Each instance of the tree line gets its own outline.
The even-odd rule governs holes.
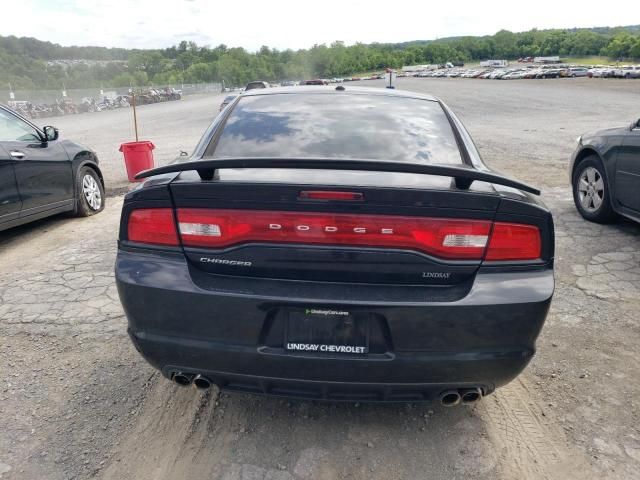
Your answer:
[[[230,86],[239,86],[256,79],[271,81],[317,77],[325,78],[338,77],[390,68],[399,68],[405,65],[476,61],[491,58],[510,60],[528,56],[576,56],[603,55],[612,60],[640,60],[640,25],[614,28],[537,30],[515,33],[503,29],[492,36],[447,38],[431,41],[419,41],[394,44],[357,44],[348,46],[339,41],[327,45],[323,44],[300,50],[278,50],[264,46],[255,52],[222,44],[214,48],[185,41],[166,49],[148,50],[96,47],[66,47],[32,38],[0,37],[0,91],[10,86],[14,89],[46,89],[158,85],[187,83],[224,82]]]

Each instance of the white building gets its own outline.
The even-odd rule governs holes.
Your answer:
[[[534,63],[559,63],[560,61],[560,57],[558,56],[549,56],[547,57],[534,57]]]
[[[485,67],[502,68],[508,66],[508,61],[506,60],[487,60],[479,62],[481,67]]]

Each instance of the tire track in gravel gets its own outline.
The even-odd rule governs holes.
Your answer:
[[[429,405],[404,405],[400,406],[319,404],[314,402],[288,402],[278,399],[239,395],[219,394],[216,388],[203,394],[175,386],[156,375],[155,383],[140,409],[141,414],[128,431],[102,476],[106,479],[134,478],[138,479],[201,478],[229,480],[259,479],[284,480],[311,478],[367,478],[428,479],[487,478],[509,480],[570,480],[585,472],[588,465],[585,459],[567,443],[564,433],[555,420],[536,403],[525,375],[482,400],[476,407],[445,409]],[[420,427],[406,422],[407,416],[417,418],[429,427]]]
[[[502,475],[505,480],[517,479],[548,480],[577,478],[580,465],[588,466],[588,462],[576,451],[569,448],[563,432],[554,420],[535,403],[525,376],[521,376],[509,384],[499,389],[492,395],[485,398],[479,406],[486,423],[488,433],[493,445],[498,449]]]
[[[116,446],[99,478],[119,480],[123,478],[149,479],[200,478],[227,480],[359,479],[413,479],[446,480],[468,478],[499,478],[498,458],[484,430],[484,423],[476,408],[459,408],[447,409],[428,404],[405,404],[385,405],[291,401],[240,394],[219,394],[217,389],[202,393],[190,388],[177,387],[157,375],[140,408],[135,423],[122,433],[120,444]]]

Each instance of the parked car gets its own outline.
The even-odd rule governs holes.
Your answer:
[[[130,338],[144,358],[175,383],[205,388],[217,383],[223,389],[274,395],[335,400],[398,401],[436,400],[447,406],[474,402],[515,378],[530,361],[553,294],[554,231],[551,213],[536,196],[538,190],[489,170],[483,163],[467,131],[452,111],[437,98],[410,92],[341,86],[273,89],[244,93],[207,131],[190,158],[139,174],[151,180],[125,196],[115,271],[119,295],[128,318]]]
[[[307,85],[305,86],[314,85],[328,85],[328,82],[322,79],[314,79],[310,80],[305,80],[300,83],[300,85]]]
[[[613,70],[613,76],[620,78],[624,78],[628,79],[635,78],[640,78],[640,66],[626,66]]]
[[[103,210],[105,205],[103,176],[98,166],[98,160],[94,152],[72,141],[59,138],[58,130],[50,126],[40,128],[11,109],[0,105],[0,231],[52,215],[64,212],[72,212],[79,216],[88,216]]]
[[[587,77],[589,72],[588,68],[582,67],[570,67],[564,72],[566,72],[563,76],[576,78],[574,77]]]
[[[526,70],[514,70],[507,74],[502,77],[502,79],[506,80],[521,79],[526,75]]]
[[[606,223],[614,220],[620,215],[636,221],[640,221],[640,119],[627,126],[602,130],[579,137],[577,147],[571,158],[569,168],[574,200],[577,209],[584,218],[593,222]]]
[[[219,111],[221,111],[239,95],[230,95],[226,96],[220,106]]]
[[[245,91],[247,91],[255,89],[263,89],[268,88],[270,87],[269,83],[262,81],[253,81],[248,83],[245,87]]]
[[[169,101],[170,100],[180,100],[182,96],[182,92],[172,87],[165,87],[162,91]]]
[[[536,76],[537,79],[559,78],[561,70],[562,69],[555,68],[549,69],[541,69],[539,73]]]
[[[541,71],[540,69],[534,68],[529,68],[524,73],[522,78],[527,79],[535,79],[537,76]]]
[[[594,68],[589,71],[590,76],[594,78],[609,78],[614,76],[615,69],[612,67],[596,67],[598,68]]]

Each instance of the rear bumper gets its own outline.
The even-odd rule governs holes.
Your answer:
[[[240,347],[205,341],[182,339],[130,331],[130,337],[140,353],[168,379],[178,372],[190,373],[203,375],[222,389],[269,395],[327,400],[398,401],[436,400],[439,394],[446,390],[479,387],[488,395],[497,387],[509,382],[523,370],[533,355],[533,351],[494,352],[459,354],[402,353],[385,360],[371,359],[304,357],[300,355],[268,354],[251,347]]]
[[[116,278],[120,297],[129,321],[129,333],[138,351],[167,377],[178,371],[204,374],[223,388],[267,394],[330,399],[397,400],[428,400],[449,388],[482,387],[487,394],[515,378],[526,366],[535,352],[535,341],[544,323],[554,288],[552,270],[523,273],[479,273],[470,289],[460,298],[443,301],[441,296],[430,298],[429,289],[404,287],[397,291],[389,286],[387,296],[375,289],[364,296],[361,291],[329,284],[320,289],[318,283],[257,279],[242,279],[199,274],[191,269],[182,255],[143,253],[119,250],[116,266]],[[287,352],[282,346],[283,335],[278,330],[278,312],[289,307],[329,307],[374,312],[386,325],[386,348],[367,355],[347,356]]]

